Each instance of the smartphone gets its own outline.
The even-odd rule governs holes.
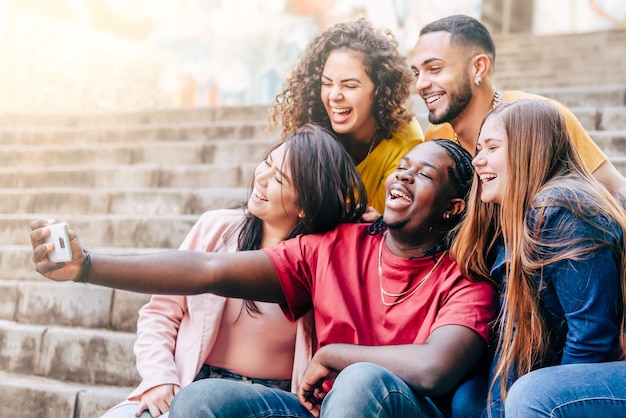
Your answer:
[[[54,242],[54,249],[48,253],[48,258],[53,262],[64,262],[71,261],[73,257],[67,227],[65,223],[54,224],[49,225],[50,231],[50,236],[45,239],[46,242]]]

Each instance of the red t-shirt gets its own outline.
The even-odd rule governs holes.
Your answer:
[[[343,224],[330,233],[300,236],[264,250],[269,256],[278,275],[286,300],[282,308],[289,319],[295,320],[313,306],[319,348],[327,344],[343,343],[373,346],[418,343],[425,343],[433,330],[444,325],[463,325],[475,331],[487,341],[490,323],[495,308],[496,291],[489,283],[473,283],[462,276],[455,262],[446,254],[426,282],[409,298],[393,306],[386,306],[381,299],[381,281],[378,274],[378,253],[382,235],[371,236],[367,232],[368,224]],[[431,257],[411,259],[394,256],[383,243],[382,255],[383,263],[382,285],[386,292],[400,293],[407,288],[406,282],[416,284],[432,269],[436,261]],[[386,302],[393,302],[394,298],[385,297]],[[434,257],[440,259],[440,253]]]

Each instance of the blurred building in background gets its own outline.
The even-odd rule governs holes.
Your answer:
[[[270,104],[286,76],[311,38],[333,23],[364,17],[370,19],[376,26],[391,29],[397,37],[404,52],[408,52],[415,42],[422,25],[445,15],[461,13],[480,18],[495,34],[522,33],[541,35],[614,30],[626,28],[626,3],[620,0],[560,0],[523,2],[510,0],[457,0],[453,2],[436,2],[420,0],[0,0],[0,112],[91,112],[101,110],[129,110],[164,107],[257,104]]]

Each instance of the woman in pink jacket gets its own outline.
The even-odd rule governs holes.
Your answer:
[[[310,316],[293,323],[288,321],[277,304],[226,298],[210,294],[193,296],[174,296],[156,295],[140,310],[135,347],[137,366],[142,381],[123,403],[109,410],[102,418],[158,417],[168,413],[171,401],[180,388],[200,378],[213,377],[235,379],[277,387],[287,390],[298,388],[298,380],[312,355],[312,324]],[[341,145],[324,128],[307,125],[292,133],[282,144],[273,149],[255,170],[252,190],[245,210],[217,210],[204,213],[186,237],[180,248],[199,251],[228,252],[261,249],[300,234],[327,232],[342,222],[356,222],[366,209],[365,190],[354,164]]]

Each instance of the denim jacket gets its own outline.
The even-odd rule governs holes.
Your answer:
[[[548,365],[612,361],[624,357],[620,346],[621,332],[622,298],[620,287],[620,263],[618,251],[623,251],[622,231],[617,222],[600,211],[587,207],[584,192],[571,197],[571,192],[553,188],[548,193],[538,198],[555,200],[555,205],[546,208],[539,236],[542,250],[549,254],[563,249],[563,242],[575,238],[583,239],[575,245],[583,247],[593,242],[608,241],[612,247],[605,246],[588,253],[580,259],[568,259],[557,261],[545,267],[535,278],[539,293],[539,302],[554,341],[552,349],[548,355]],[[501,306],[506,287],[505,278],[507,263],[504,245],[499,245],[490,275],[500,284]],[[531,231],[537,227],[539,209],[533,208],[526,214],[526,222]],[[575,198],[585,209],[584,217],[578,217],[570,210]],[[500,400],[498,381],[492,391],[492,400]],[[498,416],[499,404],[492,405],[493,416]],[[509,387],[518,376],[509,377]],[[492,365],[496,364],[499,356],[496,352]]]

